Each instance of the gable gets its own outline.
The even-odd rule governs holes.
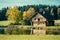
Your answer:
[[[44,20],[42,21],[46,21],[46,18],[44,17],[39,13],[38,13],[31,19],[37,18],[38,19],[39,17],[40,21]]]

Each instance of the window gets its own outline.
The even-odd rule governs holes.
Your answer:
[[[39,17],[38,20],[39,21],[40,21]]]
[[[36,21],[38,21],[38,19],[36,18],[33,19]]]

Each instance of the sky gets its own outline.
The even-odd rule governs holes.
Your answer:
[[[12,7],[16,5],[16,6],[20,6],[29,5],[34,5],[35,3],[35,5],[39,4],[46,5],[56,5],[56,6],[60,5],[60,0],[0,0],[0,9],[1,9],[8,6],[8,7]]]

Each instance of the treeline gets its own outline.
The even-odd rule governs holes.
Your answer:
[[[0,10],[0,21],[3,20],[7,20],[7,17],[5,16],[7,9],[8,8],[2,8],[2,10]]]
[[[43,5],[29,5],[25,6],[18,6],[18,9],[21,11],[22,15],[24,11],[26,11],[31,7],[35,9],[35,12],[39,12],[40,13],[48,20],[55,20],[60,19],[60,6],[55,6]],[[2,8],[2,10],[0,10],[0,20],[7,20],[6,13],[8,8],[9,10],[9,7],[8,7],[6,8]]]

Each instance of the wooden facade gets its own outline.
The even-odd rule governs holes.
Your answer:
[[[31,24],[34,28],[35,26],[35,29],[33,29],[33,34],[45,34],[46,32],[45,27],[46,29],[46,18],[44,18],[40,13],[36,13],[38,14],[34,15],[34,18],[33,16],[31,20]]]

